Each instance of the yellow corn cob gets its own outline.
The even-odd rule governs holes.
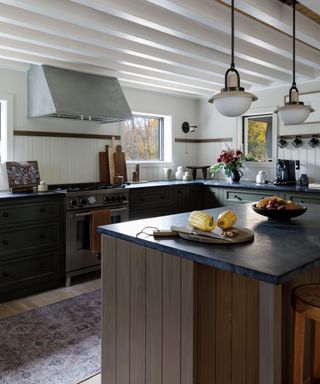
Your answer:
[[[200,230],[209,232],[213,230],[216,226],[216,222],[214,221],[213,217],[206,212],[202,211],[194,211],[190,213],[188,221],[191,226]]]
[[[232,210],[228,210],[223,212],[218,216],[217,222],[217,226],[223,229],[227,229],[233,226],[237,220],[237,216],[235,214]]]

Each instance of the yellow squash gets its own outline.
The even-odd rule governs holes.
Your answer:
[[[209,232],[211,231],[215,228],[216,224],[216,223],[211,215],[206,212],[202,211],[194,211],[190,213],[188,221],[191,226],[198,229]]]
[[[217,226],[223,229],[227,229],[233,226],[237,220],[237,216],[235,214],[232,210],[228,210],[223,212],[218,216],[217,222]]]

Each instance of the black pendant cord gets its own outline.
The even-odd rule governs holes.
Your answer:
[[[293,78],[292,85],[289,92],[289,101],[291,104],[292,100],[292,92],[295,91],[298,93],[298,90],[296,86],[295,75],[295,42],[296,38],[295,25],[295,10],[296,0],[293,0],[293,41],[293,47],[292,51],[293,55],[293,71],[292,69],[293,74]]]
[[[231,5],[232,3],[232,8],[231,13],[232,11],[231,22],[231,68],[233,68],[235,67],[234,60],[234,0],[232,0]]]
[[[295,42],[296,38],[295,25],[295,9],[296,1],[294,0],[293,3],[293,84],[296,85],[295,78]]]
[[[240,76],[238,72],[235,68],[234,57],[234,0],[231,0],[231,64],[230,68],[226,71],[225,76],[225,88],[227,91],[228,87],[228,76],[230,72],[232,72],[236,74],[237,78],[237,88],[240,89]]]

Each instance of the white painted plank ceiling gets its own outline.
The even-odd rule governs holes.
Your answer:
[[[195,97],[209,97],[223,87],[225,70],[230,66],[230,23],[231,17],[230,0],[0,0],[0,66],[26,69],[25,63],[49,64],[66,68],[119,77],[121,85]],[[235,0],[235,67],[240,71],[242,86],[252,91],[274,86],[290,84],[292,67],[292,7],[275,0]],[[296,19],[296,76],[297,83],[320,78],[320,24],[297,12]],[[302,4],[319,14],[319,0],[300,0]]]

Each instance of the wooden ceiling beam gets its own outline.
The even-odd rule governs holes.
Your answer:
[[[195,39],[198,43],[188,41],[184,39],[135,24],[129,21],[125,21],[115,17],[94,10],[87,7],[83,7],[73,4],[77,8],[71,8],[71,2],[66,2],[59,0],[52,2],[45,0],[40,1],[42,6],[38,7],[39,3],[34,0],[26,0],[22,1],[16,0],[14,5],[33,12],[50,17],[67,21],[79,26],[85,25],[88,28],[108,34],[144,44],[153,47],[178,53],[182,51],[192,51],[193,47],[210,48],[199,43],[199,40]],[[278,61],[282,66],[280,69],[288,68],[290,62],[287,58],[277,55],[273,55],[261,48],[254,47],[255,54],[253,58],[247,44],[244,48],[244,53],[238,53],[238,55],[247,61],[271,68],[276,69]],[[217,44],[221,49],[228,50],[222,46],[228,37],[226,36],[223,41]],[[299,76],[299,68],[297,65],[297,76]],[[207,45],[211,45],[208,40]],[[309,74],[311,69],[309,68]]]

